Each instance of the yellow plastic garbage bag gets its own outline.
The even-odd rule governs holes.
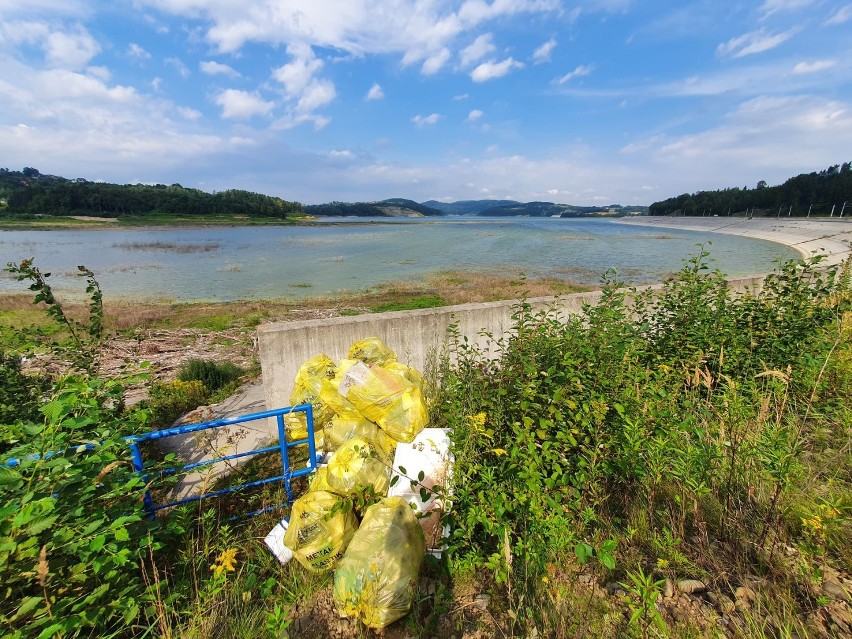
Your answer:
[[[389,456],[375,443],[360,437],[354,437],[343,444],[331,457],[328,464],[327,481],[334,491],[343,495],[350,495],[371,485],[376,495],[385,495],[389,486],[391,469]]]
[[[375,443],[388,455],[395,451],[397,442],[388,435],[374,423],[366,419],[353,409],[352,413],[341,415],[335,415],[325,429],[325,443],[327,451],[335,451],[346,442],[355,437],[359,437]]]
[[[316,472],[312,474],[307,493],[309,492],[325,491],[335,493],[336,491],[329,485],[327,480],[328,476],[328,471],[327,466],[323,466],[318,468]]]
[[[348,351],[348,358],[362,361],[368,365],[378,364],[383,365],[396,361],[396,353],[390,349],[377,337],[368,337],[353,344]]]
[[[415,384],[403,372],[409,368],[398,364],[388,367],[376,366],[368,367],[361,362],[350,367],[343,376],[339,388],[340,395],[351,402],[363,416],[377,424],[396,441],[410,443],[428,423],[429,416],[422,394],[422,384]]]
[[[320,395],[323,382],[333,378],[337,372],[333,360],[323,353],[304,362],[297,373],[290,399],[290,405],[313,404],[314,427],[315,433],[315,446],[320,449],[323,447],[322,430],[334,414],[332,410],[321,402]],[[289,414],[284,417],[288,439],[292,441],[307,438],[307,419],[305,413],[299,412]]]
[[[341,395],[340,396],[339,387],[344,375],[353,366],[359,363],[359,360],[349,359],[343,359],[338,363],[336,375],[332,378],[323,380],[320,391],[320,400],[324,406],[329,407],[336,415],[346,415],[359,414],[352,403]]]
[[[375,629],[381,629],[408,613],[416,593],[425,550],[423,531],[414,513],[402,497],[390,497],[368,508],[360,527],[353,537],[343,557],[338,563],[334,576],[333,596],[337,610],[341,615],[358,617],[365,625]]]
[[[351,540],[357,527],[357,520],[351,510],[345,512],[341,507],[333,511],[334,507],[342,503],[342,497],[327,491],[307,492],[293,503],[289,525],[283,539],[284,545],[292,551],[296,559],[308,569],[314,572],[320,572],[331,569],[343,554]]]

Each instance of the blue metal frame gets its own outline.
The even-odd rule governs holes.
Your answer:
[[[296,406],[281,408],[242,416],[171,428],[128,437],[125,439],[129,444],[134,469],[147,480],[144,470],[144,462],[139,444],[145,442],[227,426],[268,418],[276,418],[279,438],[278,445],[206,460],[163,472],[168,473],[190,470],[223,461],[276,451],[280,451],[282,466],[282,474],[277,476],[185,498],[177,501],[154,505],[150,492],[146,489],[144,507],[151,517],[159,510],[226,494],[283,480],[287,497],[286,505],[293,505],[292,479],[312,473],[317,468],[317,457],[314,438],[314,424],[312,407],[309,403]],[[288,442],[284,425],[284,415],[295,412],[305,412],[308,434],[307,439]],[[290,468],[288,449],[296,446],[308,444],[309,457],[307,467],[294,471]],[[281,506],[274,506],[246,514],[250,516]]]

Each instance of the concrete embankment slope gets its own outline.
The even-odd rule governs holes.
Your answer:
[[[826,255],[823,265],[838,265],[852,253],[852,219],[753,218],[717,217],[656,217],[644,216],[639,217],[620,219],[620,223],[655,227],[728,234],[777,242],[791,247],[799,251],[803,256],[808,257],[816,253]]]

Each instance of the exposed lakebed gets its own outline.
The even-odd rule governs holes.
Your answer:
[[[0,253],[3,263],[33,257],[41,270],[52,274],[49,281],[57,291],[81,293],[85,283],[76,276],[76,266],[82,264],[94,271],[107,296],[185,301],[289,298],[293,299],[363,290],[388,281],[417,281],[432,273],[450,270],[495,271],[511,277],[523,272],[529,277],[556,277],[594,286],[607,269],[617,269],[620,279],[637,284],[654,282],[681,268],[684,259],[698,251],[697,245],[708,242],[714,265],[731,277],[773,270],[773,261],[799,257],[795,250],[772,242],[702,232],[647,228],[597,219],[567,219],[447,217],[438,219],[349,219],[295,226],[129,229],[0,231]],[[0,279],[0,292],[23,292],[24,286],[6,273]]]

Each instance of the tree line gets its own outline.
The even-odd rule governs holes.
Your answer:
[[[840,165],[833,165],[824,170],[795,176],[776,186],[768,186],[762,179],[753,189],[736,187],[713,191],[701,191],[691,194],[687,193],[651,204],[649,208],[649,215],[664,215],[679,214],[691,216],[714,215],[722,216],[743,213],[756,215],[819,216],[839,216],[846,202],[846,213],[852,214],[852,163],[847,162]]]
[[[210,194],[198,189],[184,187],[179,184],[133,185],[122,185],[89,181],[81,178],[71,179],[41,174],[37,169],[26,167],[21,171],[13,171],[4,168],[0,169],[0,200],[5,200],[5,207],[0,208],[0,214],[13,215],[87,215],[103,217],[116,217],[151,214],[212,215],[244,215],[252,217],[284,217],[303,214],[303,206],[299,203],[248,191],[233,189]]]

